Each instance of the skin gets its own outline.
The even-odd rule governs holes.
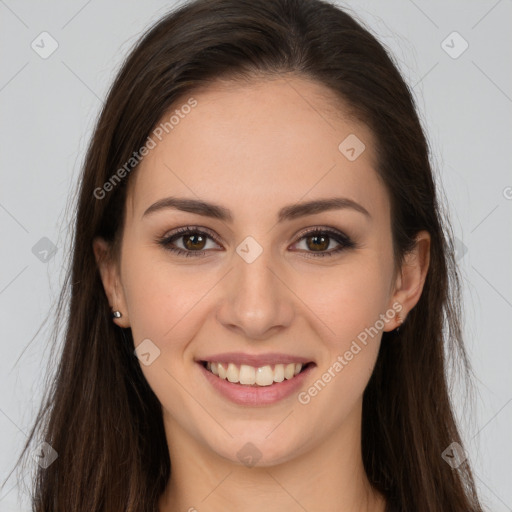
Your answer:
[[[398,274],[393,267],[389,195],[377,175],[374,137],[367,127],[344,115],[345,109],[323,85],[298,77],[214,84],[192,95],[199,103],[144,159],[130,183],[125,210],[126,216],[119,259],[108,258],[109,245],[96,238],[94,248],[109,304],[124,315],[113,322],[122,327],[131,327],[136,346],[148,337],[161,352],[149,366],[141,365],[144,375],[161,403],[173,474],[159,505],[161,512],[176,510],[301,511],[305,510],[384,511],[384,498],[370,487],[363,468],[360,445],[361,439],[362,396],[376,362],[382,330],[307,404],[298,403],[297,393],[273,405],[257,407],[235,405],[216,392],[204,378],[194,358],[221,352],[282,352],[310,358],[317,364],[301,391],[307,390],[350,346],[354,339],[399,302],[403,320],[419,300],[428,268],[430,240],[428,232],[419,232],[416,247]],[[154,241],[183,225],[208,228],[220,237],[220,244],[207,237],[206,255],[194,257],[176,256]],[[283,206],[333,196],[349,197],[367,209],[371,218],[349,208],[326,211],[276,224],[277,211]],[[173,209],[165,209],[142,217],[145,210],[155,202],[170,195],[211,201],[233,211],[233,223]],[[359,245],[328,257],[315,257],[315,245],[299,235],[306,229],[329,226],[343,232]],[[349,161],[337,148],[349,134],[355,134],[367,147],[355,161]],[[262,246],[263,253],[249,265],[235,250],[250,235]],[[255,467],[245,467],[236,454],[248,441],[256,447],[261,457]],[[400,324],[394,317],[382,329],[389,332]],[[333,238],[324,253],[340,246]],[[186,251],[182,236],[173,242]]]

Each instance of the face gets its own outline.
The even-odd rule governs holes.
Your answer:
[[[335,112],[332,94],[321,85],[298,78],[238,84],[218,84],[191,95],[197,103],[193,109],[184,109],[171,130],[153,138],[156,143],[132,177],[125,207],[126,218],[118,263],[102,267],[102,277],[112,306],[124,313],[115,323],[131,328],[145,377],[161,403],[171,450],[173,439],[187,440],[205,452],[239,463],[252,456],[263,466],[281,463],[340,438],[353,436],[360,426],[362,396],[376,361],[382,334],[397,327],[396,310],[404,317],[419,295],[408,292],[404,284],[417,291],[421,270],[409,283],[394,275],[389,197],[376,172],[375,140],[366,126],[344,116],[341,103]],[[171,198],[207,203],[173,203],[164,200]],[[316,201],[338,199],[329,209]],[[100,253],[101,241],[94,248]]]

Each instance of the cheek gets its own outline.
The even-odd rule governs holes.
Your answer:
[[[303,390],[298,399],[299,405],[311,420],[319,424],[315,418],[324,417],[319,428],[326,433],[336,425],[345,422],[360,400],[370,378],[377,359],[381,341],[383,324],[382,315],[386,313],[387,283],[382,274],[380,266],[368,264],[359,268],[352,267],[348,274],[339,278],[339,284],[331,287],[329,293],[310,296],[312,303],[316,300],[324,306],[321,316],[328,328],[323,330],[322,340],[326,349],[318,366],[316,376],[309,387]]]
[[[375,324],[387,306],[389,290],[389,271],[388,266],[382,259],[366,257],[354,257],[353,262],[333,268],[329,274],[319,275],[312,279],[300,278],[300,284],[297,288],[297,293],[311,309],[325,326],[322,330],[331,345],[335,348],[343,348],[348,341],[356,337],[361,331]]]
[[[173,267],[153,251],[134,248],[134,251],[125,250],[126,257],[123,261],[123,284],[134,343],[136,347],[148,338],[156,347],[151,346],[151,362],[146,366],[141,358],[141,369],[148,383],[166,410],[171,411],[176,417],[194,418],[194,411],[187,394],[183,392],[182,384],[190,378],[190,371],[193,365],[188,359],[184,365],[187,348],[201,324],[199,315],[204,315],[205,300],[201,300],[207,289],[213,286],[214,282],[210,284],[207,277],[201,281],[201,286],[193,279],[189,279],[179,267]],[[192,421],[190,428],[194,426]]]
[[[322,338],[327,350],[319,365],[316,385],[306,391],[304,402],[315,401],[319,407],[328,407],[329,403],[341,403],[337,413],[342,416],[348,412],[363,392],[372,373],[379,351],[383,327],[386,325],[382,319],[386,312],[389,288],[389,264],[382,258],[361,258],[356,264],[348,265],[332,275],[329,283],[322,281],[323,286],[311,288],[309,292],[303,291],[305,300],[318,315],[324,325]]]
[[[181,338],[178,333],[191,324],[191,320],[196,313],[196,305],[200,303],[206,291],[215,284],[214,278],[204,274],[200,282],[190,273],[190,269],[185,269],[172,265],[159,255],[155,258],[154,251],[135,250],[130,252],[123,264],[127,270],[123,274],[123,280],[127,306],[130,313],[130,321],[135,343],[144,338],[154,339],[156,343],[165,345],[165,340]]]

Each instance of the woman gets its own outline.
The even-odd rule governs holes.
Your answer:
[[[65,343],[57,374],[30,437],[44,441],[34,495],[34,511],[59,511],[294,510],[459,512],[482,511],[454,418],[445,378],[444,348],[461,356],[468,370],[460,329],[459,284],[448,225],[442,219],[425,139],[410,92],[385,50],[367,30],[339,8],[319,0],[201,0],[180,7],[153,26],[131,53],[112,86],[89,147],[81,182],[70,271],[71,295]]]

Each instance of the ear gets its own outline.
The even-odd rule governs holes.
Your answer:
[[[126,328],[130,327],[129,320],[128,311],[120,279],[118,266],[111,256],[111,248],[109,243],[100,237],[96,237],[93,241],[93,249],[103,285],[110,307],[114,310],[120,311],[122,315],[121,318],[113,318],[113,321],[120,327]]]
[[[399,303],[403,308],[399,310],[394,308],[400,315],[404,322],[407,315],[414,307],[420,299],[429,266],[430,258],[430,245],[431,239],[430,234],[426,231],[420,231],[416,237],[416,244],[413,250],[405,256],[405,260],[395,282],[395,289],[389,305],[390,309],[393,304]],[[397,320],[393,323],[389,323],[388,327],[384,328],[384,331],[390,331],[401,325]]]

